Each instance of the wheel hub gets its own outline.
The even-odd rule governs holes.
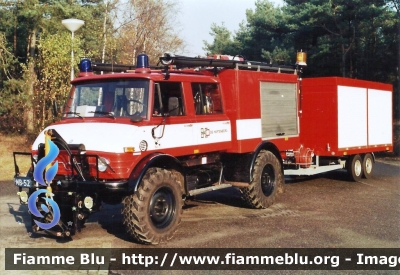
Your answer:
[[[158,228],[163,228],[169,225],[172,220],[174,216],[175,206],[175,202],[174,197],[171,190],[164,187],[157,190],[154,194],[151,200],[150,204],[149,213],[152,221],[154,225]]]
[[[261,177],[261,184],[262,190],[265,196],[267,196],[271,195],[275,187],[275,177],[274,168],[271,166],[273,165],[266,165],[263,169]]]
[[[370,174],[372,171],[372,161],[369,157],[366,161],[365,165],[366,173]]]
[[[356,176],[360,176],[361,174],[362,169],[362,165],[360,161],[357,160],[354,165],[355,167],[354,166],[354,171],[356,175]]]

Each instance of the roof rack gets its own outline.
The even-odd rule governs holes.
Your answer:
[[[137,66],[135,65],[118,64],[102,63],[92,63],[92,70],[96,72],[102,72],[100,71],[107,72],[124,72],[137,69]],[[150,69],[157,69],[159,70],[164,69],[164,66],[150,66]]]
[[[144,66],[147,68],[157,70],[162,70],[166,75],[173,65],[176,69],[191,68],[199,68],[212,69],[215,75],[222,69],[230,69],[275,72],[279,73],[283,72],[296,74],[300,68],[296,65],[289,66],[287,65],[273,65],[263,62],[244,60],[241,56],[240,58],[234,57],[228,60],[226,59],[204,58],[197,57],[177,56],[166,52],[162,57],[159,58],[159,65],[160,63],[164,66]],[[139,64],[139,66],[133,65],[102,63],[92,63],[91,66],[92,71],[101,72],[125,72],[143,68],[143,65]]]
[[[268,63],[254,62],[250,62],[247,64],[236,64],[236,69],[248,70],[265,71],[281,73],[282,72],[292,73],[296,74],[298,70],[293,66],[284,65],[280,66],[276,65],[277,66],[266,65],[262,65]],[[257,64],[257,63],[261,63],[262,64]]]
[[[92,63],[92,70],[95,71],[115,72],[120,72],[129,70],[133,70],[137,67],[133,65],[114,64],[100,63]]]
[[[182,56],[176,56],[170,53],[166,53],[161,57],[159,59],[162,64],[167,66],[174,65],[178,68],[193,67],[201,67],[222,68],[226,68],[247,70],[266,71],[295,73],[296,74],[297,70],[296,65],[290,66],[275,66],[268,63],[262,62],[231,59],[233,60],[227,60],[207,58],[190,57]]]

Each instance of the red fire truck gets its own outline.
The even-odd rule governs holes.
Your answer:
[[[353,181],[371,177],[374,164],[374,152],[392,150],[392,87],[386,84],[338,77],[329,77],[301,79],[300,72],[305,63],[301,52],[297,66],[277,67],[264,63],[247,61],[242,58],[193,58],[166,54],[160,58],[161,67],[150,68],[146,54],[138,55],[137,66],[93,64],[87,59],[81,59],[79,77],[73,80],[70,94],[65,105],[62,119],[43,130],[32,146],[32,168],[26,177],[21,175],[16,164],[15,184],[20,188],[19,196],[22,203],[26,203],[31,194],[42,187],[33,179],[32,174],[39,160],[47,154],[44,143],[46,135],[59,148],[57,173],[47,188],[55,195],[51,198],[60,206],[61,218],[57,225],[49,231],[58,236],[68,237],[80,230],[90,214],[100,209],[102,202],[109,204],[123,204],[122,214],[127,233],[135,241],[155,244],[169,240],[180,223],[184,200],[205,192],[231,187],[239,188],[246,203],[253,208],[268,208],[283,190],[285,176],[310,175],[345,168]],[[52,220],[54,214],[39,208],[43,215],[42,221]],[[34,232],[40,230],[37,224],[32,223]],[[113,73],[93,74],[94,70]]]

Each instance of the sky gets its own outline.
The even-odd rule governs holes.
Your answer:
[[[180,11],[177,15],[177,20],[180,24],[181,33],[180,34],[187,46],[183,55],[190,56],[204,56],[205,52],[202,48],[204,47],[204,40],[211,44],[213,38],[210,34],[212,22],[218,25],[224,24],[231,33],[233,33],[239,29],[239,24],[246,19],[246,9],[255,9],[255,0],[177,0],[178,7]],[[277,6],[281,6],[284,4],[282,0],[268,0]]]

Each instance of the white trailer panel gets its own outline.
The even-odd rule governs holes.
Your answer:
[[[368,89],[368,141],[369,145],[381,145],[392,144],[392,103],[392,95],[391,91],[380,90],[372,89]]]
[[[367,146],[368,144],[368,139],[367,116],[368,118],[367,109],[367,89],[363,88],[346,86],[338,86],[338,148],[349,148]]]

